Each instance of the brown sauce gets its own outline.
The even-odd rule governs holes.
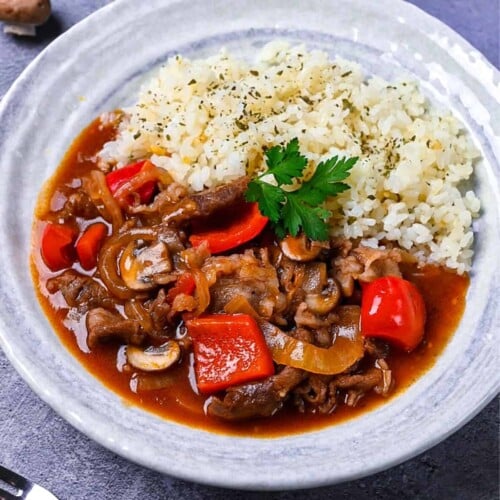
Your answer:
[[[49,295],[46,289],[46,282],[52,275],[42,263],[39,250],[40,225],[36,219],[33,234],[32,275],[42,309],[65,346],[84,366],[108,388],[121,396],[125,404],[135,405],[169,420],[215,432],[260,437],[272,437],[314,430],[359,416],[398,395],[425,373],[434,363],[455,331],[463,313],[469,280],[467,276],[461,276],[436,266],[408,267],[405,271],[405,277],[414,282],[423,295],[427,309],[426,338],[419,347],[409,355],[393,349],[387,359],[396,381],[396,387],[389,398],[384,398],[372,392],[365,396],[354,408],[341,404],[332,415],[302,414],[293,409],[285,408],[273,417],[232,423],[205,416],[203,409],[206,397],[198,395],[192,390],[189,359],[185,359],[178,367],[169,372],[173,382],[168,389],[137,393],[132,392],[130,385],[130,374],[117,369],[120,365],[120,352],[115,344],[101,344],[90,353],[87,347],[84,320],[76,321],[66,317],[67,310],[60,301],[59,294]],[[72,145],[55,174],[44,189],[36,210],[35,217],[40,220],[50,209],[50,204],[57,202],[56,187],[65,184],[71,184],[75,178],[87,173],[90,168],[95,168],[94,157],[104,143],[112,139],[115,130],[113,124],[102,126],[100,121],[96,120],[84,130]]]

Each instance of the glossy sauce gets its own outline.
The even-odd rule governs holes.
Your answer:
[[[167,372],[172,384],[166,389],[138,393],[133,392],[134,382],[123,368],[123,351],[115,344],[101,344],[90,353],[86,345],[85,318],[70,318],[60,293],[49,295],[45,286],[47,279],[56,274],[47,270],[40,257],[39,247],[41,224],[37,219],[43,219],[50,209],[62,201],[57,193],[57,186],[73,183],[75,178],[83,175],[95,167],[94,156],[101,148],[103,144],[113,138],[115,127],[113,123],[103,125],[97,120],[84,130],[72,145],[55,174],[44,188],[36,210],[33,237],[32,262],[32,274],[40,302],[55,331],[69,351],[95,376],[106,386],[121,396],[125,404],[135,405],[168,419],[187,425],[222,433],[261,437],[285,435],[313,430],[358,416],[395,397],[425,373],[434,363],[457,327],[465,306],[465,299],[469,281],[467,276],[460,276],[435,266],[411,267],[404,269],[405,277],[415,283],[423,295],[427,310],[426,334],[424,342],[410,355],[392,349],[387,360],[397,384],[388,399],[371,392],[362,399],[355,408],[340,405],[332,415],[301,414],[294,408],[285,408],[273,417],[234,423],[205,416],[203,409],[206,398],[195,393],[190,360],[187,356],[179,366]],[[85,273],[76,263],[73,267],[80,272]]]

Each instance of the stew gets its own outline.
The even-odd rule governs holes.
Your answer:
[[[302,236],[277,238],[254,204],[246,204],[243,197],[249,179],[235,179],[222,186],[193,194],[173,181],[166,172],[147,161],[108,171],[96,162],[96,153],[114,136],[119,113],[114,120],[95,120],[75,141],[39,201],[34,224],[32,271],[42,307],[64,344],[104,384],[121,395],[125,401],[181,423],[220,432],[258,436],[274,436],[316,429],[363,413],[405,389],[431,367],[458,324],[464,308],[469,279],[437,266],[421,265],[399,248],[373,249],[342,239],[317,244]],[[403,308],[403,327],[394,327],[390,311],[396,303]],[[387,301],[377,310],[372,304]]]

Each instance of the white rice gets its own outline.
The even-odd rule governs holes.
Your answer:
[[[301,152],[309,158],[312,166],[333,155],[360,157],[347,182],[352,188],[330,202],[335,211],[331,226],[333,235],[362,239],[365,245],[380,246],[384,240],[393,241],[413,253],[421,260],[442,264],[461,273],[470,269],[473,243],[472,220],[479,213],[480,203],[473,191],[462,192],[461,185],[473,174],[473,162],[479,156],[459,121],[449,113],[436,110],[428,103],[415,82],[405,80],[389,83],[378,77],[366,79],[357,63],[343,60],[331,61],[325,52],[308,51],[302,46],[291,47],[284,42],[273,42],[262,49],[254,63],[236,59],[223,50],[212,58],[193,61],[177,56],[169,60],[141,90],[138,102],[126,110],[128,118],[122,122],[117,139],[106,144],[100,154],[102,160],[123,165],[135,159],[150,157],[155,164],[168,170],[175,180],[197,191],[264,168],[263,148],[286,143],[295,137],[299,139]]]

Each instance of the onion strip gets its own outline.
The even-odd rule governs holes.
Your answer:
[[[201,270],[197,269],[190,269],[196,284],[195,292],[194,296],[197,302],[197,307],[193,314],[198,315],[204,312],[207,308],[210,302],[210,297],[209,286],[206,278],[204,274]]]
[[[125,313],[128,318],[138,320],[144,332],[151,332],[153,328],[152,322],[150,317],[148,313],[141,302],[136,300],[131,300],[126,302],[124,306]]]
[[[84,183],[84,188],[96,206],[103,217],[103,218],[112,223],[113,229],[116,232],[123,224],[123,215],[117,202],[113,197],[107,186],[104,173],[98,170],[92,170]],[[104,211],[99,207],[100,201],[103,205]]]
[[[332,346],[327,349],[321,348],[309,343],[291,337],[274,325],[262,319],[257,320],[272,354],[273,359],[276,363],[294,367],[313,373],[325,375],[333,375],[344,372],[364,356],[363,340],[359,331],[359,306],[346,306],[339,309],[340,322],[337,326],[337,336]]]
[[[229,314],[246,314],[256,319],[260,318],[258,314],[250,303],[247,298],[241,295],[237,295],[230,300],[224,307],[224,311]]]
[[[110,292],[117,297],[125,300],[137,297],[137,292],[127,287],[117,270],[118,260],[120,254],[128,243],[139,240],[150,241],[157,239],[157,234],[152,228],[134,228],[127,231],[116,234],[107,239],[101,249],[98,261],[98,268],[100,276],[102,280]]]

